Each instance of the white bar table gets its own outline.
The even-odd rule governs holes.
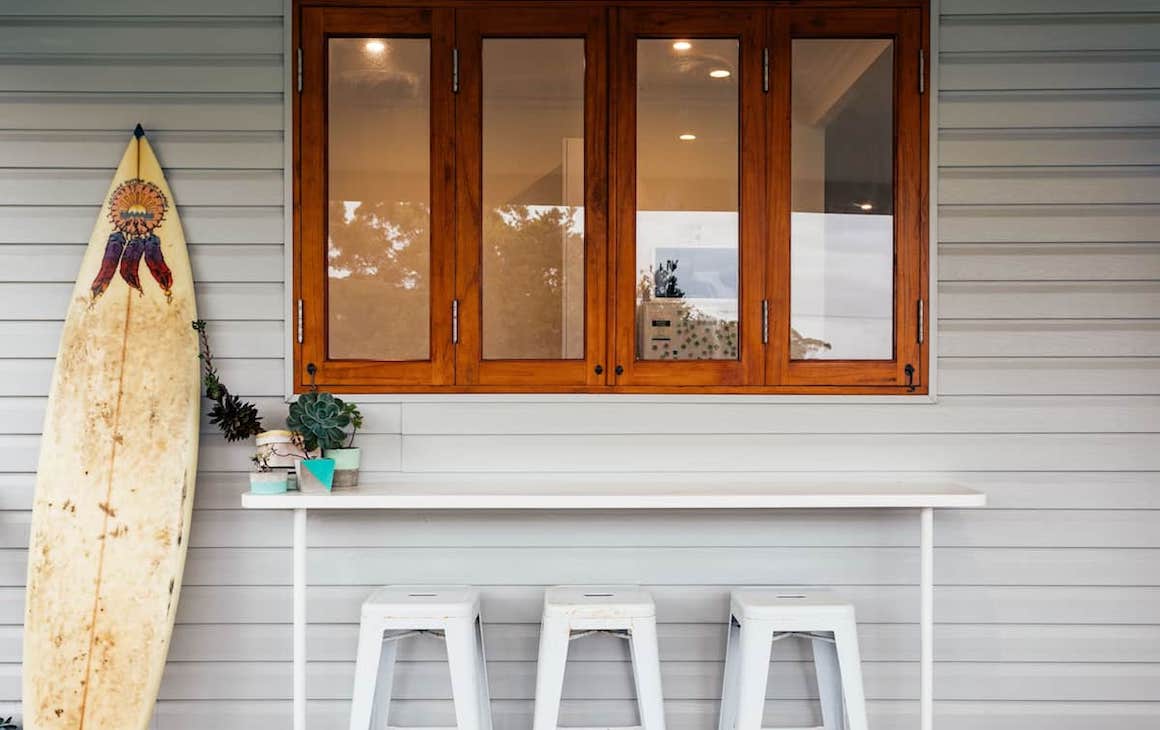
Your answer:
[[[242,495],[244,509],[293,510],[293,730],[306,730],[306,523],[308,510],[560,510],[833,509],[917,509],[920,514],[920,730],[933,730],[933,510],[937,508],[977,508],[985,506],[985,494],[950,483],[818,483],[796,484],[771,483],[750,477],[743,480],[719,475],[687,475],[684,483],[660,482],[596,474],[584,480],[543,477],[480,478],[467,474],[355,488],[328,494],[289,493],[276,495]]]

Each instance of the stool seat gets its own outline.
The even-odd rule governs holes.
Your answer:
[[[593,619],[610,618],[628,619],[656,617],[656,610],[651,595],[638,589],[618,587],[557,587],[546,590],[543,615],[550,616]]]
[[[363,602],[362,616],[372,615],[385,618],[416,618],[435,619],[447,617],[473,617],[479,614],[480,599],[478,591],[468,586],[386,586],[375,591]]]
[[[824,616],[843,617],[853,617],[853,606],[827,593],[803,593],[781,592],[766,590],[738,590],[731,594],[731,610],[734,617],[761,620],[774,620],[790,618],[811,618]]]

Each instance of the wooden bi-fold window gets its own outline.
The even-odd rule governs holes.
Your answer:
[[[344,392],[565,392],[926,393],[928,386],[927,321],[928,100],[925,94],[928,7],[920,0],[800,0],[793,2],[419,2],[300,0],[295,9],[296,64],[295,125],[295,388],[317,385]]]

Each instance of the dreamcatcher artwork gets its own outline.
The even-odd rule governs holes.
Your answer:
[[[164,219],[168,206],[167,198],[158,185],[135,177],[117,186],[109,198],[109,219],[116,230],[109,236],[100,269],[91,286],[93,299],[100,297],[108,287],[118,268],[122,279],[131,287],[142,293],[139,269],[142,258],[153,278],[169,299],[174,279],[161,251],[161,241],[155,232]]]

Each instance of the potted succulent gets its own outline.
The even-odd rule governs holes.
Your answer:
[[[362,415],[355,404],[347,403],[331,394],[314,389],[300,396],[290,407],[287,422],[289,429],[301,435],[305,450],[309,453],[321,448],[323,459],[307,459],[302,465],[327,487],[349,487],[357,485],[360,462],[360,449],[353,446],[354,435],[362,424]],[[326,485],[326,476],[332,477],[332,485]]]
[[[280,494],[287,492],[289,474],[288,470],[275,468],[270,465],[269,457],[259,451],[251,458],[257,470],[250,473],[251,494]]]
[[[0,718],[0,730],[19,730],[19,726],[13,717],[6,718]]]

